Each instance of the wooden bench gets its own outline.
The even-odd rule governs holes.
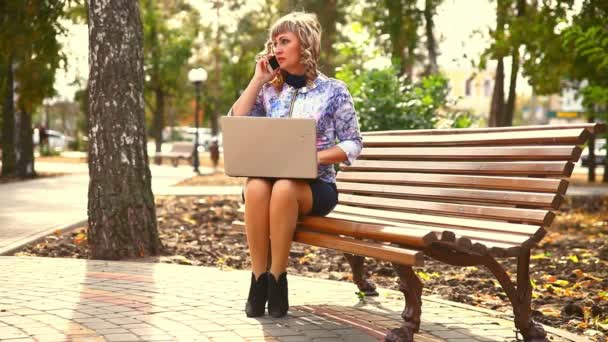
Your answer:
[[[406,304],[402,315],[404,322],[400,328],[394,329],[386,336],[386,341],[412,341],[420,326],[422,284],[411,266],[423,266],[425,256],[456,266],[484,265],[490,269],[502,286],[513,306],[516,328],[527,341],[546,341],[546,334],[542,327],[531,320],[530,250],[542,239],[552,222],[565,194],[574,165],[580,156],[582,144],[605,127],[599,124],[513,127],[503,128],[368,132],[363,135],[364,148],[359,158],[350,166],[342,166],[337,178],[339,204],[328,217],[301,217],[293,241],[350,253],[358,257],[346,254],[353,268],[353,277],[360,288],[367,284],[363,271],[363,257],[371,257],[392,262],[400,281],[400,290],[405,294]],[[506,262],[517,261],[517,275],[514,283],[496,258],[507,258]],[[235,227],[244,229],[244,222],[234,222]]]
[[[166,152],[157,152],[155,155],[159,164],[162,164],[162,159],[167,158],[171,160],[173,166],[177,167],[180,159],[184,159],[191,163],[192,163],[192,157],[194,147],[193,143],[187,142],[174,142],[171,146],[171,150]]]

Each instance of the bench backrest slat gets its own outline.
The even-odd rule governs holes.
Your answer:
[[[426,225],[446,227],[445,226],[465,229],[478,230],[498,231],[508,233],[526,235],[534,234],[542,227],[539,225],[507,223],[484,220],[465,218],[436,216],[434,215],[394,212],[365,208],[358,208],[354,210],[345,206],[338,206],[334,211],[339,213],[348,214],[354,214],[403,222],[407,222]]]
[[[364,137],[363,142],[365,147],[407,147],[428,146],[432,147],[443,146],[499,146],[522,145],[582,145],[592,135],[586,129],[564,129],[559,130],[519,131],[513,132],[471,133],[436,135],[373,135]]]
[[[422,213],[455,217],[465,217],[504,221],[537,223],[545,225],[550,224],[555,215],[548,210],[518,208],[451,203],[446,203],[430,201],[421,201],[400,199],[340,194],[339,203],[357,207],[371,208],[391,210],[401,212],[407,212]]]
[[[443,174],[428,174],[405,172],[339,172],[336,178],[338,182],[358,182],[401,185],[434,186],[447,186],[457,188],[484,189],[502,189],[516,191],[548,192],[551,193],[564,194],[568,185],[568,181],[564,179],[555,179],[516,177],[504,177],[482,176]]]
[[[380,135],[428,135],[463,134],[493,132],[504,132],[527,131],[550,130],[556,130],[578,128],[582,128],[593,134],[597,134],[606,130],[606,124],[596,123],[594,124],[578,124],[556,125],[540,125],[520,126],[502,127],[480,128],[465,128],[457,129],[453,128],[445,129],[430,129],[408,130],[396,130],[384,131],[364,132],[363,136]]]
[[[357,160],[350,166],[345,166],[341,168],[344,171],[374,171],[415,172],[449,174],[498,175],[519,176],[517,175],[556,176],[570,176],[574,165],[570,162],[561,161],[549,162],[545,161],[507,162],[441,162],[425,161],[361,160]]]
[[[351,183],[343,182],[336,182],[342,193],[366,194],[370,194],[388,197],[416,199],[426,199],[442,201],[478,202],[513,205],[523,205],[536,207],[557,209],[562,201],[562,196],[552,193],[537,193],[491,190],[475,190],[459,188],[451,188],[403,186],[387,184]]]
[[[542,161],[576,161],[580,157],[582,149],[576,146],[510,146],[506,147],[499,146],[495,147],[368,147],[362,150],[359,160],[371,160],[375,159],[386,160],[418,160],[423,161],[427,160],[442,161],[527,161],[531,160]]]

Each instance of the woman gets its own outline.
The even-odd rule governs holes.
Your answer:
[[[247,317],[263,316],[267,300],[269,314],[274,317],[283,317],[288,311],[288,300],[286,270],[292,240],[298,217],[302,215],[326,216],[337,204],[337,192],[333,164],[342,162],[349,164],[357,158],[362,148],[361,138],[352,99],[343,82],[326,77],[317,70],[320,50],[321,27],[314,15],[300,12],[293,12],[281,18],[271,27],[265,51],[261,54],[256,64],[255,74],[246,89],[234,104],[229,115],[242,115],[276,117],[313,117],[317,123],[318,178],[312,181],[281,179],[248,178],[244,192],[246,231],[252,266],[251,286],[246,306]],[[272,70],[269,66],[269,59],[273,54],[278,60],[279,68]],[[272,259],[269,272],[266,271],[269,251]]]

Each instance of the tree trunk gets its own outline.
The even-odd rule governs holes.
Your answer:
[[[520,45],[515,42],[512,53],[512,64],[510,80],[510,84],[508,98],[505,111],[504,120],[499,126],[512,126],[513,122],[516,100],[516,94],[517,78],[520,61],[519,47]],[[517,17],[522,17],[525,13],[525,0],[517,0]]]
[[[417,0],[406,0],[405,3],[404,13],[405,25],[404,29],[405,33],[406,46],[405,61],[404,59],[406,73],[412,81],[414,74],[414,68],[417,61],[416,49],[417,49],[419,42],[418,30],[419,22],[419,12],[417,8]]]
[[[513,121],[515,108],[516,98],[516,91],[517,77],[519,66],[519,52],[517,48],[512,52],[512,65],[510,78],[509,91],[508,97],[502,120],[499,121],[498,126],[513,126]]]
[[[438,72],[437,55],[437,48],[436,41],[434,35],[434,22],[433,18],[435,14],[435,5],[434,0],[425,0],[425,7],[424,12],[425,26],[426,44],[428,55],[428,67],[426,71],[426,75],[432,74],[436,74]]]
[[[155,111],[153,117],[153,134],[155,141],[155,150],[157,154],[161,152],[162,145],[163,141],[162,132],[164,124],[164,94],[162,89],[156,88],[155,93],[156,104]],[[155,163],[159,165],[161,164],[161,158],[155,156]]]
[[[388,10],[388,18],[387,16],[389,34],[391,38],[392,58],[392,64],[399,64],[399,75],[407,74],[406,61],[406,43],[403,30],[403,6],[401,1],[397,1],[385,0],[385,5]]]
[[[498,54],[494,57],[497,61],[494,90],[493,90],[489,120],[488,125],[490,127],[496,127],[501,125],[504,121],[505,110],[504,89],[504,67],[503,54]],[[498,37],[502,36],[506,19],[506,15],[505,0],[497,0],[496,15],[497,21],[496,32]]]
[[[331,77],[335,75],[335,66],[334,62],[335,52],[333,48],[333,45],[336,39],[336,18],[338,14],[337,5],[337,0],[327,0],[322,3],[321,11],[317,13],[323,32],[322,31],[321,52],[321,58],[322,64],[320,69],[325,74]]]
[[[19,158],[17,162],[16,175],[21,178],[32,178],[36,176],[34,168],[34,154],[32,136],[33,138],[33,132],[31,119],[31,115],[22,109],[19,112],[20,117],[19,132]]]
[[[157,255],[162,247],[157,231],[154,199],[151,189],[151,175],[147,156],[144,111],[143,36],[138,1],[91,0],[89,6],[89,111],[90,115],[89,138],[89,167],[90,179],[88,197],[89,226],[88,239],[92,259],[116,259]]]
[[[174,141],[175,139],[175,133],[174,129],[175,125],[175,107],[176,103],[175,102],[175,98],[168,97],[170,98],[168,99],[169,105],[169,118],[170,136],[169,140]]]
[[[501,123],[503,119],[505,106],[504,101],[504,68],[503,59],[501,56],[498,60],[496,71],[494,88],[492,96],[490,116],[488,124],[489,127],[497,127]]]
[[[212,165],[215,173],[219,162],[219,155],[218,132],[219,129],[217,119],[219,114],[220,100],[222,92],[221,85],[221,67],[220,44],[220,25],[219,21],[220,15],[220,6],[219,2],[216,6],[216,24],[217,26],[215,40],[215,77],[216,81],[215,88],[215,102],[213,111],[210,114],[211,132],[212,138],[210,142],[209,148]],[[196,110],[197,117],[199,108],[196,109]],[[198,151],[195,152],[198,159]],[[197,98],[199,91],[197,88]],[[196,133],[198,137],[198,131]]]
[[[5,98],[4,100],[2,134],[2,176],[14,175],[16,168],[15,141],[14,135],[15,129],[14,96],[13,92],[14,88],[13,79],[14,81],[13,62],[12,56],[9,56],[6,67],[6,77],[7,77]]]

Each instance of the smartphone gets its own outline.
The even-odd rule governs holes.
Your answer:
[[[271,69],[272,69],[271,72],[275,70],[280,67],[280,66],[276,57],[276,56],[273,55],[272,57],[268,59],[269,64]]]

